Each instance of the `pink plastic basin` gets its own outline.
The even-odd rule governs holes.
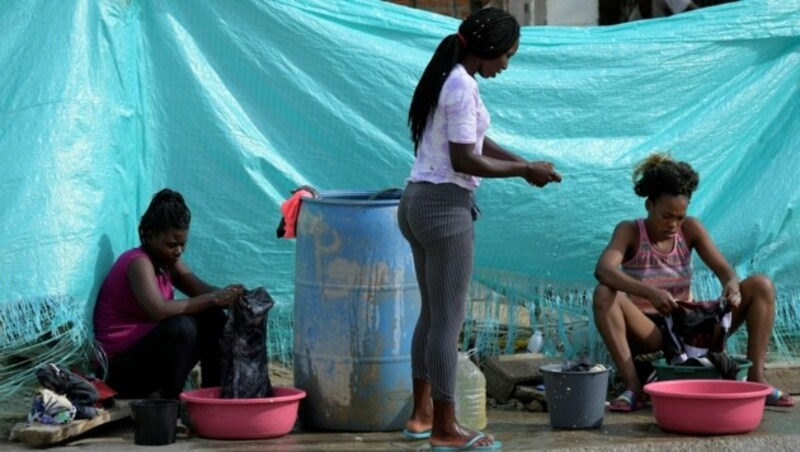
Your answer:
[[[296,421],[300,400],[306,396],[305,391],[288,387],[274,387],[274,397],[266,398],[232,399],[219,399],[220,387],[191,390],[181,393],[180,398],[185,401],[188,413],[194,428],[198,435],[209,438],[222,439],[262,439],[283,436],[291,431]]]
[[[769,385],[752,382],[724,380],[673,380],[656,382],[645,385],[644,391],[651,396],[653,410],[657,423],[663,430],[684,433],[706,435],[744,433],[757,429],[762,419],[766,396],[773,390]]]

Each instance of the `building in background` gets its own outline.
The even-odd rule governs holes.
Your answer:
[[[521,25],[561,25],[584,26],[597,25],[599,17],[598,0],[495,0],[489,1],[483,0],[389,0],[393,3],[426,10],[463,19],[472,12],[485,6],[491,5],[507,11],[516,17]]]
[[[485,2],[481,0],[387,0],[393,3],[425,10],[441,14],[463,19],[467,17],[472,12],[483,7]]]
[[[639,0],[387,0],[393,3],[426,10],[462,19],[466,17],[472,12],[485,6],[490,5],[506,10],[516,17],[520,24],[525,25],[591,26],[596,25],[612,25],[626,22],[631,12]],[[713,6],[738,0],[692,0],[701,7]]]

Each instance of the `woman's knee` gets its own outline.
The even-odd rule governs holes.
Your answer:
[[[177,315],[164,320],[163,325],[166,330],[165,334],[172,340],[177,340],[185,343],[194,344],[198,338],[198,325],[196,320],[190,315]]]
[[[598,284],[595,289],[593,295],[593,308],[595,312],[606,312],[614,306],[616,300],[617,292],[616,290],[603,284]]]
[[[773,283],[770,278],[762,274],[757,274],[749,277],[742,281],[740,288],[741,289],[743,298],[750,298],[758,300],[761,300],[761,302],[774,303],[776,291]]]

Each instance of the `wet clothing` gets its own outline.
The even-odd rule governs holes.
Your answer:
[[[687,301],[692,301],[691,284],[693,274],[691,252],[685,241],[681,229],[675,236],[672,250],[666,254],[655,249],[649,239],[643,218],[636,221],[639,232],[639,244],[636,254],[630,259],[622,263],[621,268],[624,273],[633,278],[655,287],[669,291],[676,300]],[[658,313],[648,299],[634,295],[628,294],[632,302],[645,313]]]
[[[718,329],[718,325],[727,325],[724,321],[727,315],[730,321],[730,306],[717,301],[687,302],[678,301],[678,308],[667,317],[656,314],[648,314],[648,316],[662,332],[663,343],[662,350],[667,361],[674,363],[672,357],[686,355],[679,360],[686,360],[687,358],[704,356],[710,351],[722,351],[724,337]]]
[[[94,312],[94,331],[95,337],[109,358],[132,347],[135,343],[154,329],[158,323],[149,316],[137,301],[131,288],[127,275],[128,268],[133,261],[140,258],[151,260],[141,246],[127,251],[121,255],[113,265],[100,288]],[[174,292],[171,275],[167,272],[155,274],[159,289],[164,299],[169,300],[174,299]]]
[[[220,344],[222,352],[220,398],[257,398],[274,397],[274,392],[268,372],[268,353],[267,349],[268,323],[268,314],[275,302],[263,286],[245,292],[229,308],[230,315],[224,328]]]

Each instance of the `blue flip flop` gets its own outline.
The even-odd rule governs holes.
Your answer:
[[[405,437],[409,439],[416,440],[425,439],[430,438],[431,434],[432,433],[430,429],[418,432],[413,432],[407,429],[403,429],[402,434]]]
[[[492,444],[487,446],[474,446],[477,442],[486,437],[486,434],[480,433],[474,437],[462,446],[431,446],[431,451],[479,451],[500,450],[502,447],[502,443],[495,439]]]
[[[631,412],[636,411],[644,407],[646,403],[638,400],[635,392],[626,389],[618,396],[613,400],[609,406],[609,411],[620,412]],[[623,401],[627,406],[619,405]]]
[[[766,396],[765,404],[768,406],[787,407],[792,407],[795,403],[793,398],[789,395],[778,389],[773,387],[773,392]]]

